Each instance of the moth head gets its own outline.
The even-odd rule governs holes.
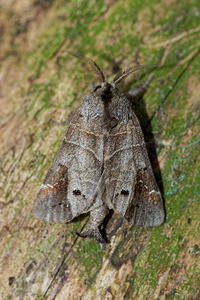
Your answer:
[[[98,96],[104,101],[110,100],[112,98],[113,94],[113,90],[115,87],[110,83],[106,82],[102,82],[101,85],[97,85],[94,89],[93,92],[94,92],[96,96]]]
[[[110,98],[112,93],[111,92],[112,89],[116,87],[116,85],[120,83],[121,81],[134,72],[135,72],[142,69],[149,68],[153,68],[157,66],[158,65],[145,65],[133,67],[126,69],[122,72],[116,75],[111,83],[106,82],[104,74],[100,68],[92,59],[78,55],[73,54],[69,52],[66,52],[80,59],[86,63],[89,64],[92,69],[101,81],[101,85],[96,86],[93,91],[96,92],[97,92],[98,89],[101,89],[103,98],[105,97],[105,99]]]

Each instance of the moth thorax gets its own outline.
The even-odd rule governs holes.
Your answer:
[[[112,85],[106,82],[103,84],[102,90],[100,95],[102,100],[106,102],[108,101],[109,102],[111,100],[112,96]]]

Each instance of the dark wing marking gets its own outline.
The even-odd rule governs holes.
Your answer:
[[[88,211],[93,207],[101,202],[101,196],[98,191],[103,181],[103,174],[101,156],[101,148],[100,144],[102,143],[101,137],[96,138],[99,133],[101,126],[97,127],[96,132],[92,133],[92,124],[82,119],[78,111],[77,112],[69,126],[61,147],[58,152],[52,166],[47,175],[35,200],[34,213],[37,218],[50,222],[63,223],[68,222],[77,216]]]
[[[106,201],[109,207],[115,210],[127,219],[130,223],[142,226],[157,226],[163,223],[164,219],[164,215],[163,204],[159,189],[155,180],[151,165],[148,156],[142,131],[135,114],[129,122],[120,122],[111,132],[106,148],[105,165]]]
[[[64,223],[71,220],[73,217],[70,203],[67,198],[68,176],[68,172],[67,167],[58,164],[57,166],[53,165],[49,171],[43,183],[35,201],[34,210],[35,216],[40,219],[44,220],[48,222],[55,222]]]
[[[126,213],[124,216],[128,221],[135,225],[149,227],[154,226],[158,226],[162,224],[164,220],[164,213],[162,200],[160,192],[157,186],[157,184],[153,183],[149,184],[149,179],[154,180],[147,169],[139,169],[137,173],[136,180],[134,187],[134,191],[132,200],[129,204],[127,208]]]

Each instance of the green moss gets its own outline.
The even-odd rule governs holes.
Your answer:
[[[168,10],[164,17],[159,22],[159,24],[163,27],[166,25],[164,24],[168,25],[168,29],[163,32],[166,37],[169,37],[178,33],[181,33],[185,28],[189,27],[190,29],[195,28],[195,27],[198,22],[199,15],[199,11],[197,3],[199,1],[192,1],[194,0],[186,2],[180,4],[176,3],[173,5],[175,9]]]
[[[86,283],[89,285],[94,281],[97,274],[101,266],[102,258],[104,251],[102,247],[99,243],[94,240],[90,239],[87,240],[81,239],[78,243],[76,248],[75,257],[77,261],[80,274],[84,276]]]

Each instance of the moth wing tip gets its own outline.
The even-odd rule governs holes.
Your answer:
[[[165,221],[165,216],[164,211],[161,211],[159,215],[160,216],[158,216],[153,220],[153,224],[149,226],[152,227],[158,227],[162,225]]]
[[[44,220],[44,216],[42,212],[42,208],[41,210],[40,208],[37,201],[35,199],[35,202],[33,208],[33,213],[35,218],[40,220]]]

